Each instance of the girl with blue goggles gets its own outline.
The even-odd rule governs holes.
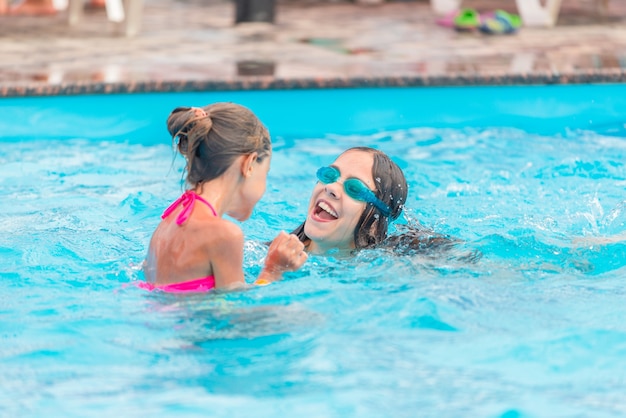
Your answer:
[[[325,253],[331,250],[343,251],[374,247],[384,242],[388,235],[390,223],[401,215],[407,196],[407,184],[403,173],[399,166],[384,153],[373,148],[365,147],[353,147],[340,154],[332,165],[317,170],[318,186],[313,190],[309,204],[309,211],[306,220],[292,232],[304,243],[307,250],[314,253]],[[333,188],[325,186],[335,184],[343,189],[346,201],[333,193]],[[355,205],[350,205],[348,201],[366,203],[360,211],[354,209]],[[342,171],[346,172],[349,177],[342,179]],[[319,186],[324,184],[323,191]],[[375,189],[370,188],[375,183]],[[369,160],[371,165],[367,167]]]

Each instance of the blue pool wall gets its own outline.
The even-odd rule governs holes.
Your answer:
[[[199,92],[187,93],[161,93],[8,98],[0,99],[0,141],[56,138],[81,138],[99,140],[124,140],[143,143],[170,141],[164,124],[169,113],[176,106],[201,106],[218,101],[232,101],[251,108],[269,128],[273,136],[317,137],[327,134],[369,134],[381,131],[418,127],[451,128],[482,127],[519,127],[530,133],[551,134],[567,129],[593,129],[619,132],[624,130],[626,119],[626,84],[585,85],[403,88],[287,90]]]

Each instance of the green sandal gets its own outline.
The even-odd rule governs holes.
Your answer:
[[[454,21],[454,28],[459,31],[472,31],[478,29],[481,25],[481,18],[479,14],[476,10],[467,8],[459,11],[459,13],[455,16]]]

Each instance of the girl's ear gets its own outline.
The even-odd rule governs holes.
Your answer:
[[[372,224],[369,229],[369,234],[367,234],[371,237],[376,237],[376,234],[378,227],[379,220],[377,218]]]
[[[244,178],[247,178],[251,176],[253,171],[254,165],[254,163],[257,161],[258,155],[257,151],[252,153],[244,157],[242,161],[241,168],[241,173]]]

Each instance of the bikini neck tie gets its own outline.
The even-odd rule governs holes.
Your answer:
[[[216,212],[212,205],[192,190],[188,190],[180,197],[167,208],[163,213],[161,217],[164,219],[170,215],[181,203],[183,208],[179,214],[176,219],[176,224],[181,225],[188,219],[192,212],[197,199],[207,205],[211,210],[214,216],[218,216]]]

